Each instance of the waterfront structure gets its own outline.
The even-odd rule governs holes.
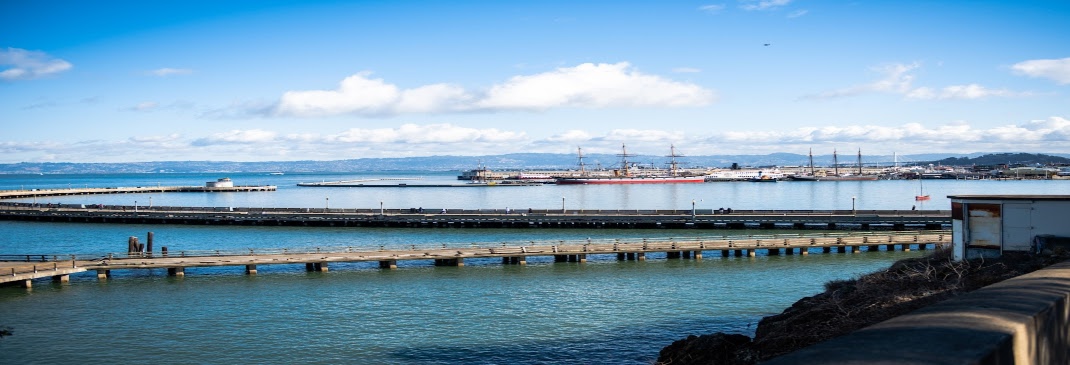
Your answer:
[[[186,267],[244,266],[246,274],[257,275],[257,265],[304,264],[307,271],[327,272],[329,263],[350,262],[377,262],[381,269],[396,269],[399,260],[433,260],[435,266],[464,266],[464,259],[499,258],[503,264],[526,265],[529,257],[552,256],[555,262],[587,262],[588,255],[606,254],[615,255],[618,261],[645,261],[649,253],[663,253],[666,259],[702,259],[704,251],[719,252],[722,258],[747,256],[754,257],[759,249],[770,255],[808,255],[812,250],[816,253],[854,253],[919,249],[924,250],[950,243],[949,231],[875,232],[843,232],[831,233],[664,238],[531,241],[480,247],[432,247],[412,245],[404,248],[355,249],[351,247],[300,249],[252,249],[237,251],[207,250],[197,251],[169,250],[165,246],[159,251],[153,251],[151,231],[147,245],[139,244],[136,237],[129,237],[127,252],[96,255],[0,255],[0,283],[16,282],[31,288],[33,279],[51,277],[57,281],[68,281],[70,273],[96,271],[98,280],[108,280],[112,270],[147,269],[167,269],[170,276],[184,276]]]
[[[1070,195],[950,195],[953,237],[953,255],[956,260],[989,257],[999,257],[1005,252],[1037,252],[1048,249],[1070,249],[1070,225],[1067,225],[1066,217],[1070,214]]]
[[[622,143],[621,152],[618,156],[621,160],[621,167],[613,172],[612,176],[586,176],[585,168],[582,162],[582,149],[579,155],[581,176],[577,177],[560,177],[556,179],[555,183],[564,185],[587,184],[652,184],[675,183],[700,183],[705,182],[705,177],[701,175],[686,175],[681,173],[675,157],[683,157],[675,152],[675,147],[671,145],[670,162],[670,168],[667,174],[663,173],[647,173],[634,166],[628,161],[628,157],[633,157],[634,155],[627,153],[626,147]]]
[[[229,177],[225,177],[213,182],[206,182],[205,187],[208,188],[229,188],[234,187],[233,181]]]
[[[294,226],[381,227],[433,228],[438,227],[475,228],[612,228],[743,229],[747,228],[826,229],[882,229],[902,230],[908,227],[924,227],[928,229],[942,229],[951,222],[949,211],[895,210],[848,210],[804,211],[708,209],[668,210],[583,210],[530,209],[520,212],[504,209],[483,209],[473,210],[437,208],[381,209],[194,207],[142,207],[106,205],[98,206],[84,206],[68,204],[53,204],[45,210],[30,203],[0,203],[0,220],[57,222],[168,224]]]

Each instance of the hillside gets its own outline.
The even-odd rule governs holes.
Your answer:
[[[1070,164],[1070,158],[1041,154],[1019,153],[999,153],[995,154],[988,154],[976,157],[951,157],[931,162],[936,165],[962,166],[981,165],[987,165],[991,166],[1005,164],[1010,166],[1021,165],[1052,165],[1059,164],[1063,165]]]

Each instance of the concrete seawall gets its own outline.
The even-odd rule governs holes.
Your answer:
[[[1042,270],[1004,281],[972,292],[804,349],[764,362],[770,365],[804,364],[1070,364],[1070,262],[1063,262]]]

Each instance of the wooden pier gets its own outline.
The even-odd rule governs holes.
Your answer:
[[[951,243],[950,231],[911,231],[907,232],[859,232],[701,237],[689,238],[534,241],[494,244],[474,244],[461,247],[432,247],[412,245],[408,247],[381,247],[377,249],[346,247],[299,249],[252,249],[240,251],[179,251],[114,253],[92,257],[25,255],[27,262],[3,262],[0,270],[10,269],[10,274],[0,271],[0,282],[21,282],[27,287],[34,278],[63,276],[82,271],[96,271],[99,280],[109,279],[112,270],[141,269],[167,269],[170,276],[184,276],[188,267],[243,266],[245,274],[256,275],[258,265],[303,264],[308,271],[326,272],[331,262],[377,262],[382,269],[396,269],[398,261],[413,260],[432,261],[435,266],[464,266],[465,259],[500,258],[503,264],[525,265],[530,257],[553,257],[554,262],[568,262],[585,263],[590,255],[613,255],[618,260],[644,261],[650,253],[662,253],[668,259],[702,259],[705,253],[714,253],[722,257],[755,257],[758,250],[770,255],[807,255],[811,253],[853,253],[934,248]],[[19,260],[24,256],[2,256],[2,260]]]
[[[278,186],[268,185],[259,185],[257,186],[234,186],[218,187],[196,186],[117,187],[93,188],[42,189],[0,190],[0,199],[21,199],[58,196],[87,195],[112,194],[153,193],[196,192],[245,192],[276,191]]]
[[[94,205],[90,206],[58,204],[45,207],[27,203],[1,202],[0,207],[0,220],[59,222],[210,225],[349,227],[448,228],[610,228],[737,229],[752,228],[888,230],[924,229],[949,229],[951,221],[950,210],[737,210],[730,212],[706,209],[686,210],[562,210],[530,209],[521,211],[505,209],[355,209],[287,208],[189,207]]]

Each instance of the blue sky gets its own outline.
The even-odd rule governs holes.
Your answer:
[[[795,153],[862,150],[866,154],[1005,152],[1070,153],[1070,43],[1066,39],[1070,2],[1064,1],[406,1],[0,1],[0,162],[114,162],[176,160],[308,160],[527,152],[571,153],[575,151],[615,153],[623,142],[634,153],[667,154],[670,144],[689,155]]]

